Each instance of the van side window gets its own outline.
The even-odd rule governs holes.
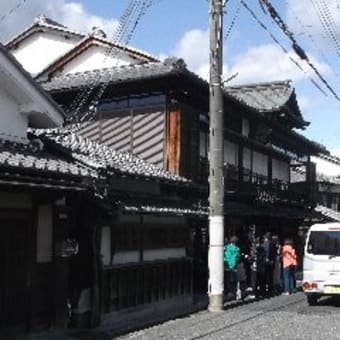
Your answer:
[[[340,256],[340,231],[333,231],[328,230],[324,231],[312,231],[310,234],[307,246],[307,252],[316,255],[333,255]]]

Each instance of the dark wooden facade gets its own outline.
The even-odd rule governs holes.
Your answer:
[[[1,263],[3,270],[0,281],[1,292],[0,305],[1,322],[0,333],[2,339],[22,339],[25,334],[39,332],[53,328],[65,328],[68,324],[69,312],[68,303],[70,294],[69,277],[69,257],[65,257],[58,251],[63,243],[70,237],[74,224],[78,224],[76,211],[72,202],[79,200],[79,196],[71,191],[45,190],[35,191],[24,187],[18,192],[10,186],[1,187],[0,195],[1,247]]]
[[[225,166],[225,235],[238,234],[243,242],[249,233],[249,226],[256,225],[256,233],[260,235],[267,231],[271,231],[282,236],[294,236],[300,223],[310,214],[313,203],[313,176],[303,183],[293,184],[290,179],[291,168],[301,164],[310,168],[310,155],[326,151],[323,147],[310,141],[294,131],[292,127],[303,128],[305,124],[299,114],[294,115],[295,101],[289,98],[290,111],[275,109],[262,111],[225,92],[224,156]],[[197,188],[190,194],[206,208],[208,204],[208,135],[209,129],[208,98],[208,84],[187,70],[182,62],[175,62],[171,71],[143,78],[138,72],[134,81],[133,65],[127,73],[131,75],[126,81],[113,73],[112,83],[108,85],[102,99],[98,104],[96,114],[80,128],[79,134],[107,145],[114,149],[128,151],[173,173],[191,179]],[[136,309],[141,305],[145,307],[156,302],[169,301],[174,297],[190,294],[192,286],[195,293],[206,293],[208,235],[206,214],[202,219],[195,217],[183,226],[183,230],[190,230],[191,240],[187,246],[192,250],[178,259],[168,255],[167,259],[155,258],[151,261],[145,261],[144,254],[148,247],[143,236],[144,230],[143,213],[133,217],[139,219],[138,227],[127,224],[120,226],[119,220],[113,219],[103,225],[111,248],[115,243],[114,238],[124,237],[127,244],[135,242],[132,261],[128,262],[132,252],[125,249],[125,263],[114,263],[111,255],[110,260],[103,265],[101,280],[102,284],[101,309],[119,319],[119,311]],[[44,85],[59,103],[68,106],[86,84],[68,87],[66,75],[64,87],[53,89],[59,82]],[[169,192],[160,192],[153,198],[160,203]],[[148,238],[158,234],[161,240],[164,235],[154,229]],[[191,270],[194,279],[182,275],[187,270]],[[164,227],[168,218],[164,216],[159,224]],[[170,253],[168,244],[164,249]],[[180,189],[180,184],[172,194]],[[129,230],[139,230],[136,234]],[[79,81],[75,75],[75,83]],[[139,194],[143,197],[142,189]]]

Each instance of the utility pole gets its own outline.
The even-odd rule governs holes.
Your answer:
[[[209,109],[210,113],[210,130],[209,177],[209,251],[208,257],[209,277],[208,285],[209,303],[208,310],[214,312],[223,311],[224,271],[223,253],[224,247],[224,192],[223,161],[224,153],[223,149],[224,143],[223,127],[224,122],[223,117],[222,65],[223,49],[222,43],[223,39],[222,29],[223,23],[223,9],[225,0],[210,0],[210,101]]]

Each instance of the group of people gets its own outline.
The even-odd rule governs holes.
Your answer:
[[[239,246],[237,236],[232,236],[229,241],[225,243],[224,254],[225,276],[225,294],[230,298],[241,299],[248,295],[252,298],[259,296],[269,296],[281,293],[285,295],[291,294],[296,288],[295,272],[297,267],[297,258],[292,239],[285,239],[281,246],[278,236],[267,233],[261,237],[255,237],[253,241],[243,249]]]

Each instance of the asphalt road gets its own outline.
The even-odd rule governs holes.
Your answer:
[[[219,313],[200,312],[184,318],[174,320],[117,338],[121,340],[134,339],[143,340],[166,339],[185,339],[196,340],[207,339],[211,340],[224,339],[242,340],[251,339],[261,339],[310,340],[325,340],[340,339],[340,299],[323,298],[317,306],[308,306],[303,293],[297,293],[290,296],[279,296],[269,299],[253,302],[225,310]]]

